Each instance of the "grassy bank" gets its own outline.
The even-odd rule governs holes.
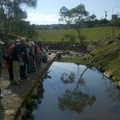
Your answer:
[[[103,39],[97,42],[95,43],[97,44],[90,44],[88,47],[88,52],[89,50],[91,54],[88,53],[84,54],[83,52],[83,56],[82,58],[78,57],[74,58],[62,58],[61,62],[73,62],[78,64],[82,64],[88,66],[88,67],[93,66],[94,66],[100,71],[108,77],[115,82],[116,82],[120,81],[120,46],[119,48],[120,44],[120,38],[112,37],[108,37],[110,38]],[[90,63],[91,61],[92,65]],[[86,59],[81,59],[84,58]]]
[[[62,38],[63,38],[65,34],[73,34],[76,38],[76,42],[79,42],[78,35],[76,31],[74,30],[68,29],[70,30],[37,30],[38,35],[36,39],[39,41],[50,42],[60,42]],[[86,28],[82,29],[82,33],[86,35],[87,37],[86,41],[88,42],[101,40],[102,39],[104,38],[112,35],[112,27],[97,27],[95,28]],[[120,32],[120,28],[115,28],[115,36],[118,36]]]
[[[115,82],[118,81],[120,81],[120,46],[119,48],[120,44],[120,38],[110,37],[111,38],[104,39],[96,43],[98,44],[94,45],[89,45],[89,48],[88,48],[94,56],[88,55],[90,54],[86,55],[87,58],[95,64],[98,69],[104,73],[107,72],[107,74],[109,74],[108,76],[112,78]]]

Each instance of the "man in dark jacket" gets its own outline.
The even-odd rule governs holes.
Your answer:
[[[14,47],[12,56],[13,58],[13,80],[14,84],[19,85],[21,80],[20,79],[20,74],[19,70],[20,70],[19,62],[22,62],[21,54],[22,50],[21,49],[21,45],[20,44],[22,43],[19,42],[17,43],[16,43]]]

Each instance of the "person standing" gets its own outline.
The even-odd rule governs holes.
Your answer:
[[[10,64],[8,66],[8,70],[11,82],[12,80],[13,82],[13,52],[15,45],[16,44],[21,41],[19,40],[21,39],[19,39],[15,40],[15,41],[10,47],[8,51],[9,60],[7,61],[8,63],[6,64]]]
[[[21,84],[20,81],[21,83],[20,76],[20,69],[19,62],[23,61],[22,60],[21,55],[21,51],[20,42],[19,42],[15,44],[13,51],[13,83],[16,85],[20,85]]]
[[[40,60],[41,56],[41,50],[39,45],[41,44],[38,42],[37,41],[37,45],[36,43],[34,54],[35,52],[35,60],[36,66],[36,70],[39,70],[41,66],[41,58]]]
[[[26,38],[21,38],[20,42],[21,52],[21,57],[22,61],[20,63],[20,78],[23,79],[29,79],[27,73],[27,64],[29,60],[29,56],[27,52],[27,42]]]

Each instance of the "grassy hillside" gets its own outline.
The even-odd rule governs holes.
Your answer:
[[[120,81],[120,37],[118,38],[113,37],[109,37],[109,38],[104,39],[100,41],[98,41],[96,45],[89,45],[89,49],[94,56],[89,55],[87,56],[90,61],[92,61],[99,70],[106,74],[108,74],[109,78],[110,77],[115,81]]]
[[[57,42],[61,41],[61,40],[64,36],[66,34],[71,34],[75,35],[76,39],[76,42],[79,42],[78,35],[76,31],[75,30],[71,30],[71,29],[69,30],[37,30],[38,35],[36,39],[36,40],[40,41],[49,42],[47,41],[53,42]],[[87,37],[86,41],[88,42],[93,41],[97,41],[104,38],[112,35],[112,27],[97,27],[95,28],[86,28],[82,29],[82,33],[86,35]],[[115,28],[115,34],[117,37],[120,33],[120,28]]]

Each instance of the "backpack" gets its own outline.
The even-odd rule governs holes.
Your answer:
[[[7,61],[9,60],[9,56],[8,53],[6,53],[2,55],[2,58]]]

